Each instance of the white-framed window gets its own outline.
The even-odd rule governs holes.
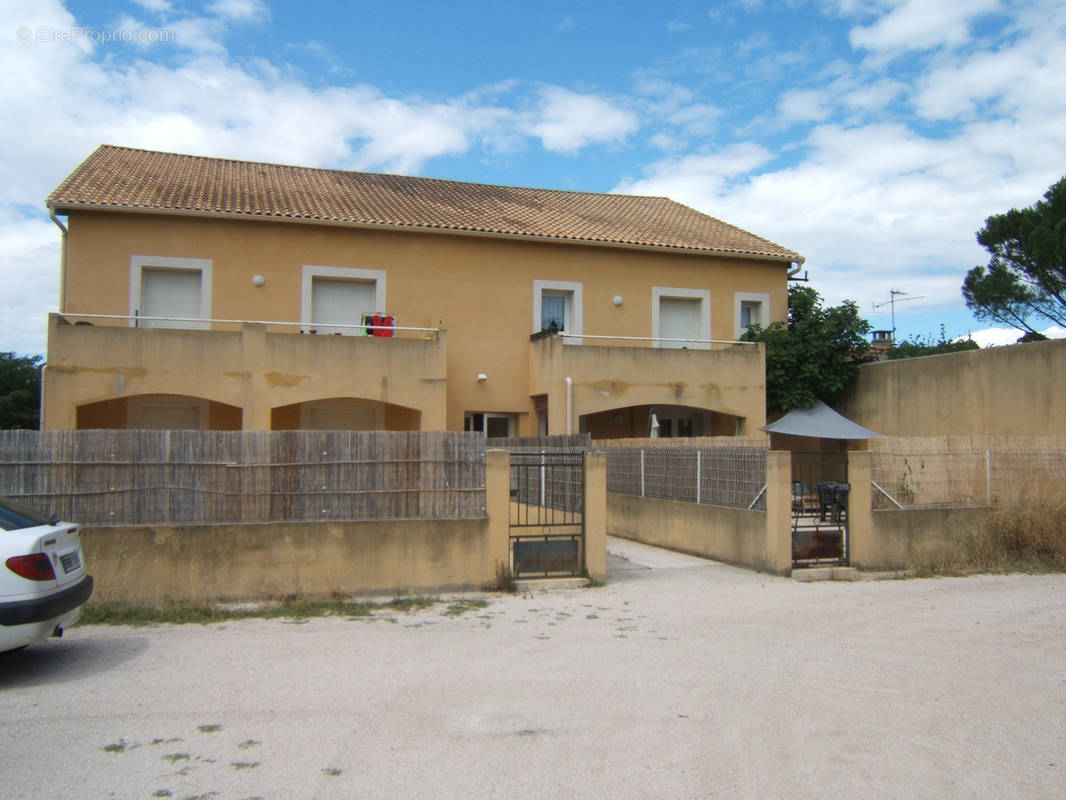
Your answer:
[[[749,327],[756,324],[765,328],[769,323],[769,313],[770,305],[769,294],[759,293],[737,292],[735,296],[735,330],[737,338],[743,335]]]
[[[533,333],[551,329],[553,323],[558,331],[577,336],[583,334],[583,284],[579,282],[551,281],[534,280]],[[581,340],[567,337],[564,342],[570,344],[579,344]]]
[[[130,263],[130,326],[190,329],[208,329],[208,322],[182,320],[208,320],[211,315],[212,260],[208,259],[132,255]]]
[[[500,413],[480,412],[466,412],[464,420],[464,432],[475,432],[487,438],[513,437],[514,423],[513,415]]]
[[[307,330],[314,330],[319,333],[339,333],[347,335],[357,335],[361,333],[360,327],[364,313],[386,312],[386,274],[383,270],[311,265],[304,265],[302,269],[301,302],[301,322]]]
[[[652,287],[652,316],[653,338],[675,341],[656,341],[654,346],[665,348],[710,349],[710,343],[693,340],[709,340],[711,331],[710,290],[661,287]]]

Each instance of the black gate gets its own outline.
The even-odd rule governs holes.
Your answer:
[[[792,452],[792,559],[794,567],[825,565],[845,565],[849,564],[848,509],[850,485],[848,481],[846,453],[834,454]]]
[[[557,577],[580,576],[585,570],[584,501],[584,465],[582,452],[512,452],[510,474],[510,522],[511,566],[514,577]]]

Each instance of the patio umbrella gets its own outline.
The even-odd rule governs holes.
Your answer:
[[[816,400],[814,405],[808,409],[793,409],[775,422],[763,427],[762,430],[772,433],[828,439],[849,440],[859,440],[873,438],[883,438],[883,434],[875,432],[853,422],[832,409],[822,401]]]

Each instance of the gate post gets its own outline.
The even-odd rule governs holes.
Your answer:
[[[591,580],[601,583],[606,582],[606,498],[607,454],[603,452],[590,452],[584,452],[584,532],[585,562],[588,576]]]
[[[848,478],[851,488],[849,492],[847,512],[849,562],[852,567],[867,568],[879,566],[877,549],[873,531],[872,496],[872,457],[869,451],[849,452]]]
[[[510,453],[504,450],[491,449],[486,452],[486,472],[485,477],[486,499],[486,511],[489,541],[488,556],[491,563],[485,567],[495,577],[502,567],[510,570],[510,540],[509,536],[510,512]]]
[[[792,570],[792,534],[791,487],[791,453],[787,451],[771,451],[767,453],[766,472],[766,542],[767,570],[779,575],[790,575]]]

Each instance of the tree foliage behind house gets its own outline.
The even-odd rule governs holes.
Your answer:
[[[41,368],[42,356],[17,356],[12,352],[0,352],[0,429],[35,429],[39,427]]]
[[[999,322],[1037,334],[1029,319],[1042,318],[1066,327],[1066,176],[1050,187],[1042,199],[1029,208],[1015,209],[989,217],[977,236],[977,241],[992,254],[988,266],[976,266],[967,273],[961,290],[967,305],[979,319]]]
[[[931,337],[914,336],[897,344],[885,352],[885,358],[889,360],[902,359],[980,349],[980,345],[971,339],[952,341],[947,337],[945,328],[942,324],[938,340]]]
[[[824,307],[819,293],[811,287],[792,285],[789,289],[789,306],[787,322],[776,322],[766,327],[752,326],[744,336],[745,341],[762,341],[766,347],[767,408],[771,411],[786,411],[796,408],[809,408],[818,398],[829,403],[844,389],[857,367],[855,357],[868,349],[867,337],[871,328],[870,324],[859,316],[857,305],[852,301],[845,301],[839,306]]]

